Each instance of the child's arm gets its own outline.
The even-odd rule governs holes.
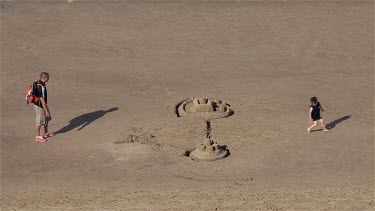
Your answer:
[[[325,111],[322,106],[320,103],[320,107],[322,111]]]
[[[309,120],[312,121],[312,116],[311,116],[313,108],[311,107],[310,106],[309,113]]]

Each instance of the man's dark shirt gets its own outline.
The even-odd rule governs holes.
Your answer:
[[[44,97],[46,105],[47,103],[47,93],[46,84],[40,80],[39,79],[36,83],[37,87],[36,85],[36,91],[35,96],[39,98],[37,102],[33,103],[36,105],[42,108],[43,108],[40,98],[40,97]],[[41,85],[43,86],[40,86]]]

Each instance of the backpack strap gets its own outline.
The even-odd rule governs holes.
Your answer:
[[[34,82],[33,85],[35,84],[36,85],[35,88],[35,92],[37,87],[37,86],[44,87],[46,86],[41,85],[43,84],[38,83],[38,80]],[[39,103],[38,101],[39,107],[41,105],[41,101],[42,100],[38,99]],[[38,96],[38,98],[39,98],[39,97]]]

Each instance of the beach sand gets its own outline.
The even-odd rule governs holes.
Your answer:
[[[51,1],[47,2],[3,1],[1,7],[1,210],[161,210],[374,210],[374,26],[374,3],[370,1],[337,1],[333,2],[309,1],[256,2],[252,1],[213,2],[183,1],[179,2],[113,1]],[[211,121],[212,136],[215,141],[228,147],[231,156],[215,162],[196,162],[182,154],[201,143],[205,127],[204,121],[177,117],[174,111],[176,103],[190,97],[204,97],[223,100],[230,105],[235,115]],[[45,143],[34,142],[35,115],[32,106],[27,106],[22,97],[29,83],[37,79],[41,71],[50,73],[50,80],[47,84],[49,105],[52,116],[49,129],[62,132]],[[325,110],[321,115],[332,132],[315,131],[307,134],[309,98],[316,95]]]

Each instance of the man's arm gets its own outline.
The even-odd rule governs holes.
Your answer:
[[[48,117],[51,117],[51,115],[48,107],[45,101],[45,99],[46,98],[42,97],[40,99],[42,106],[46,113],[47,118]]]

